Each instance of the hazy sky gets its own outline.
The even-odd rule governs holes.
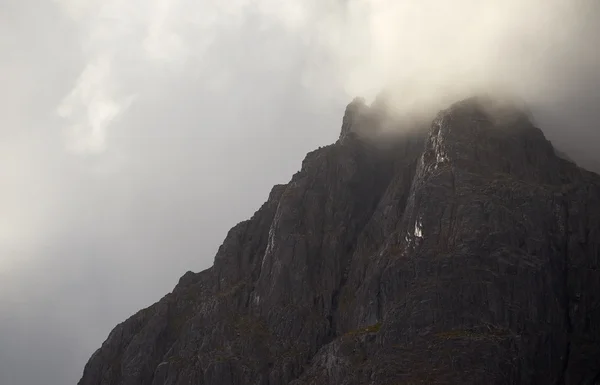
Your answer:
[[[396,83],[408,95],[402,103],[411,103],[416,95],[463,94],[489,87],[509,88],[528,100],[547,135],[573,156],[590,164],[600,159],[598,125],[600,115],[599,30],[597,1],[535,0],[430,0],[410,1],[374,0],[299,1],[279,0],[0,0],[0,331],[0,385],[64,385],[77,383],[86,361],[117,323],[168,293],[185,271],[207,268],[230,226],[250,216],[262,204],[273,184],[286,182],[299,167],[305,152],[336,140],[345,104],[358,95],[372,98],[385,84]]]

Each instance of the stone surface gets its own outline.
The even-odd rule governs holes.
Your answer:
[[[212,267],[200,273],[186,273],[172,292],[116,327],[87,364],[79,385],[205,385],[430,384],[600,384],[600,177],[556,155],[554,148],[521,110],[483,98],[471,98],[440,112],[426,131],[398,126],[396,137],[375,135],[383,125],[393,124],[380,111],[374,112],[361,100],[356,100],[347,108],[339,141],[310,153],[288,184],[275,186],[264,204],[251,219],[230,229]]]

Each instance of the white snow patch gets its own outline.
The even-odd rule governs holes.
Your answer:
[[[274,237],[276,221],[274,219],[269,230],[267,248],[266,246],[265,252],[262,259],[261,266],[261,270],[263,266],[264,267],[267,255],[271,253],[274,248],[275,244]]]
[[[423,237],[423,229],[421,219],[417,219],[415,222],[414,227],[412,230],[408,230],[405,237],[405,241],[408,247],[414,247],[417,243],[417,241],[422,239]]]
[[[419,220],[418,220],[416,221],[415,222],[415,226],[414,231],[413,233],[415,237],[422,238],[422,226]]]
[[[449,159],[444,149],[444,141],[441,124],[441,120],[438,124],[438,131],[436,135],[432,139],[433,148],[436,155],[436,163],[434,168],[436,168],[442,163],[449,161]]]

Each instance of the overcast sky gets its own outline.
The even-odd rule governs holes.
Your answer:
[[[337,139],[345,105],[355,96],[373,97],[385,84],[405,84],[408,103],[417,88],[424,95],[446,88],[454,95],[499,85],[517,92],[533,106],[537,120],[550,138],[574,157],[590,164],[597,161],[600,82],[597,42],[600,36],[596,1],[531,0],[479,1],[305,0],[0,0],[0,313],[0,385],[64,385],[77,383],[86,361],[117,323],[168,293],[185,271],[206,269],[229,228],[250,216],[266,198],[272,185],[286,182],[299,168],[305,153]]]

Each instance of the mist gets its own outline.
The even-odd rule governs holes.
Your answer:
[[[533,114],[534,120],[557,147],[567,152],[583,166],[599,171],[597,149],[600,139],[596,108],[600,103],[598,88],[600,84],[600,54],[596,48],[600,32],[600,3],[586,0],[566,1],[562,0],[490,1],[461,0],[449,2],[432,0],[417,2],[371,1],[346,1],[343,17],[324,17],[322,23],[318,22],[320,34],[317,40],[335,63],[339,80],[348,94],[362,96],[372,100],[384,89],[389,105],[399,114],[414,113],[431,116],[456,101],[478,94],[509,98],[525,105]]]
[[[76,383],[87,360],[116,324],[169,292],[186,270],[198,271],[210,267],[215,253],[230,227],[249,217],[267,197],[273,184],[287,182],[308,151],[337,140],[345,106],[357,95],[373,101],[382,90],[392,90],[394,107],[402,112],[416,107],[432,112],[472,93],[511,93],[524,100],[534,113],[536,122],[557,147],[582,164],[600,171],[598,121],[600,117],[599,6],[594,0],[423,1],[346,1],[236,0],[224,2],[185,0],[64,0],[7,1],[0,12],[0,110],[0,212],[0,384],[20,385]]]
[[[306,1],[238,0],[224,4],[214,1],[198,4],[190,0],[157,0],[146,2],[60,0],[64,14],[81,30],[85,65],[72,89],[63,99],[57,111],[65,122],[65,135],[69,148],[76,152],[102,152],[106,146],[109,126],[134,104],[137,97],[147,92],[147,79],[185,73],[216,93],[227,90],[259,64],[265,72],[293,70],[305,92],[319,104],[339,103],[341,94],[350,99],[358,95],[372,101],[383,89],[393,94],[394,109],[401,111],[421,110],[435,112],[452,102],[480,93],[513,95],[527,103],[549,135],[573,152],[579,147],[564,132],[573,130],[592,139],[594,122],[571,116],[563,120],[572,110],[581,116],[593,110],[598,101],[595,90],[600,82],[600,54],[595,48],[600,32],[597,16],[600,12],[599,2],[592,0],[455,0],[423,0],[418,2],[385,0]],[[241,49],[244,34],[256,37],[251,49]],[[255,82],[270,83],[268,75]]]

